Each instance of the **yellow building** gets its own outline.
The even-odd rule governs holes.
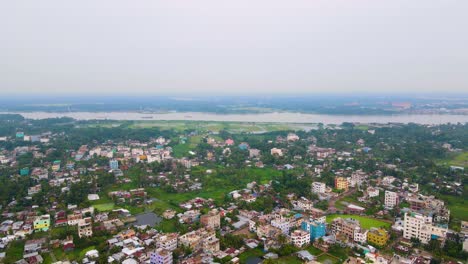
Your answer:
[[[385,230],[381,228],[373,228],[368,232],[367,237],[368,244],[369,243],[377,246],[381,246],[381,247],[385,246],[389,239],[389,233]]]
[[[50,226],[50,215],[44,215],[37,217],[34,221],[33,226],[35,231],[48,231],[48,230]]]
[[[335,188],[339,190],[348,190],[349,184],[347,179],[343,177],[336,177],[335,180]]]

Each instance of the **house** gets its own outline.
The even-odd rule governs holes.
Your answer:
[[[43,216],[36,217],[36,218],[33,223],[34,229],[36,231],[48,231],[50,226],[50,215],[41,215]]]
[[[83,219],[81,219],[78,223],[78,234],[80,238],[85,237],[91,237],[93,233],[92,226],[92,221],[91,217],[87,217]]]

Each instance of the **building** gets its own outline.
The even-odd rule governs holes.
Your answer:
[[[432,239],[440,239],[444,240],[446,236],[448,229],[447,225],[435,225],[433,222],[432,215],[426,215],[419,213],[409,212],[405,214],[404,219],[403,236],[405,239],[418,238],[422,243],[427,244]]]
[[[216,236],[215,230],[209,230],[202,228],[197,230],[187,233],[179,237],[179,243],[189,248],[193,251],[202,250],[209,252],[214,252],[219,251],[220,247],[219,240]]]
[[[109,166],[111,170],[115,170],[119,169],[119,164],[118,160],[114,159],[113,159],[109,161]]]
[[[50,215],[43,215],[38,217],[34,220],[33,225],[35,231],[48,231],[50,226]]]
[[[312,185],[312,192],[317,194],[320,193],[325,193],[326,189],[326,184],[321,182],[313,182]]]
[[[343,177],[336,177],[335,180],[335,188],[339,190],[348,190],[349,186],[349,183],[347,179]]]
[[[205,227],[213,229],[216,229],[220,227],[220,214],[217,210],[213,210],[206,214],[201,216],[200,219],[201,224]]]
[[[310,243],[310,232],[303,230],[299,229],[293,231],[290,236],[291,241],[295,246],[300,248],[301,247]]]
[[[321,223],[316,221],[309,221],[311,220],[302,222],[301,227],[301,229],[309,232],[310,234],[310,240],[313,241],[318,238],[325,236],[326,232],[326,227],[325,223]]]
[[[367,193],[369,197],[369,198],[378,197],[380,193],[379,191],[380,190],[374,187],[368,187],[367,189]]]
[[[348,218],[344,219],[339,217],[334,219],[333,220],[331,224],[331,232],[335,234],[336,235],[342,235],[346,236],[349,240],[354,240],[354,233],[356,228],[360,228],[360,224],[357,220],[350,218]]]
[[[178,234],[176,233],[164,233],[166,234],[162,234],[157,238],[156,243],[156,247],[170,251],[174,251],[177,247],[178,245],[177,240],[178,242]]]
[[[367,234],[367,243],[381,247],[382,247],[386,245],[390,237],[388,232],[385,230],[381,228],[371,228],[371,229]]]
[[[282,149],[274,148],[273,147],[270,151],[270,154],[273,156],[277,155],[278,156],[283,156],[283,154]]]
[[[354,230],[354,234],[353,238],[355,242],[363,244],[367,241],[368,231],[367,229],[359,228],[361,227],[356,227]]]
[[[287,136],[287,141],[296,141],[300,139],[299,136],[294,133],[289,133]]]
[[[392,209],[396,206],[398,205],[398,195],[396,192],[386,191],[385,192],[385,208]]]
[[[85,237],[91,237],[93,234],[92,225],[92,221],[91,217],[87,217],[85,218],[80,220],[78,224],[78,234],[80,238]]]
[[[173,259],[172,252],[168,250],[159,248],[152,252],[151,251],[150,258],[150,264],[171,264],[173,263]]]

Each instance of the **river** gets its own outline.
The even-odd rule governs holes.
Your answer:
[[[164,120],[205,121],[247,122],[282,123],[296,123],[311,124],[315,123],[334,124],[340,124],[344,122],[363,123],[378,123],[382,124],[391,123],[412,123],[432,125],[433,124],[458,123],[468,123],[468,115],[438,114],[419,114],[385,115],[337,115],[315,114],[285,112],[241,114],[222,114],[195,112],[148,113],[128,112],[14,112],[30,119],[39,119],[63,117],[70,117],[79,120]]]

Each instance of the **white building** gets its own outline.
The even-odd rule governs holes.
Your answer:
[[[360,228],[361,227],[356,227],[354,231],[354,235],[353,237],[355,242],[363,244],[366,243],[367,239],[368,230]]]
[[[294,230],[291,234],[290,238],[292,243],[297,247],[299,247],[299,248],[310,243],[310,232],[308,232],[304,230],[298,229],[299,230]]]
[[[447,227],[437,226],[433,224],[431,216],[427,216],[419,213],[410,212],[405,214],[404,221],[403,237],[406,239],[417,238],[423,243],[426,244],[433,238],[440,238],[445,239],[448,228]]]
[[[369,198],[378,197],[380,193],[379,194],[379,189],[378,189],[374,187],[369,187],[368,186],[367,191]]]
[[[178,238],[178,234],[176,233],[165,233],[167,234],[162,234],[157,238],[156,243],[156,247],[170,251],[174,251],[177,247],[178,243],[177,242]]]
[[[290,219],[280,218],[279,219],[275,219],[271,221],[271,226],[279,228],[282,232],[283,234],[288,235],[290,230],[291,224],[289,220]]]
[[[173,263],[173,259],[172,252],[164,249],[158,248],[160,249],[156,249],[154,252],[151,252],[150,259],[150,264],[171,264]]]
[[[321,182],[313,182],[312,185],[312,192],[315,193],[325,193],[326,188],[326,184]]]
[[[396,192],[386,191],[385,192],[385,207],[391,209],[393,209],[398,203],[398,194]]]

